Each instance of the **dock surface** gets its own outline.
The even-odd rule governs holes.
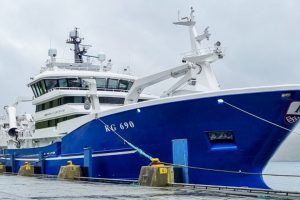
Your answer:
[[[52,199],[58,200],[79,199],[125,199],[150,199],[156,200],[179,199],[220,200],[240,199],[242,200],[265,199],[278,199],[278,197],[265,193],[249,192],[240,190],[236,191],[231,189],[217,188],[193,187],[187,186],[181,187],[181,186],[161,188],[142,187],[135,184],[117,184],[97,182],[75,181],[64,181],[53,178],[27,177],[13,175],[3,174],[0,177],[0,200],[26,200],[33,199],[37,200]],[[300,194],[298,197],[286,196],[284,195],[279,198],[282,199],[300,199]]]
[[[149,199],[153,200],[182,199],[194,199],[207,200],[220,199],[221,200],[238,199],[248,200],[256,198],[247,197],[229,196],[225,194],[217,192],[207,192],[200,190],[192,190],[188,188],[155,188],[143,187],[131,184],[132,185],[100,183],[91,183],[75,181],[74,182],[68,181],[61,181],[54,179],[44,179],[33,177],[24,177],[8,175],[0,175],[0,200],[29,200],[33,199],[37,200],[52,199],[58,200],[79,199],[117,199]]]

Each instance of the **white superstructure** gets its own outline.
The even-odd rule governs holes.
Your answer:
[[[16,116],[16,103],[6,107],[7,117],[3,119],[3,126],[0,126],[3,136],[8,137],[7,144],[9,148],[23,148],[44,146],[59,140],[68,133],[92,119],[99,113],[114,109],[121,109],[121,107],[140,102],[155,99],[188,94],[197,92],[216,91],[220,89],[210,64],[215,61],[224,57],[220,47],[220,42],[215,43],[214,48],[201,49],[200,46],[203,39],[208,39],[210,35],[207,28],[204,30],[203,34],[198,35],[195,28],[193,10],[191,7],[191,13],[189,17],[183,18],[173,24],[189,27],[190,32],[191,46],[192,51],[184,56],[182,60],[182,65],[162,72],[141,78],[137,78],[128,74],[128,68],[124,68],[124,74],[111,72],[112,65],[111,60],[106,60],[106,56],[103,53],[96,56],[87,55],[87,48],[91,46],[81,44],[83,38],[80,38],[77,28],[71,31],[67,43],[74,45],[74,62],[65,62],[57,59],[57,51],[54,49],[49,49],[48,54],[50,58],[47,62],[46,66],[42,68],[40,73],[31,80],[28,86],[32,88],[34,95],[31,103],[36,106],[36,112],[32,115]],[[177,78],[181,77],[176,83],[166,90],[160,97],[144,94],[143,90],[147,87],[170,78]],[[93,63],[92,60],[96,60],[98,64]]]

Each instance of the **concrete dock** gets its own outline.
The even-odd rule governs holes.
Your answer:
[[[184,186],[180,185],[176,185],[172,187],[154,188],[156,187],[144,187],[134,184],[117,184],[97,182],[75,181],[64,181],[53,178],[27,177],[4,174],[0,174],[0,200],[15,200],[44,199],[66,200],[71,199],[142,199],[160,200],[173,199],[178,199],[221,200],[239,199],[243,200],[264,199],[300,199],[300,193],[296,194],[296,196],[290,196],[290,194],[281,193],[279,197],[272,193],[268,193],[261,191],[239,189],[235,189],[224,187],[219,188],[214,186],[212,187],[208,187],[189,185]]]
[[[7,175],[0,175],[0,200],[16,200],[43,199],[67,200],[70,199],[123,199],[149,199],[153,200],[180,199],[198,199],[203,200],[224,199],[254,199],[256,198],[246,197],[232,196],[217,192],[207,192],[200,190],[192,190],[188,188],[157,188],[143,187],[131,184],[132,185],[99,183],[90,183],[78,181],[73,182],[69,181],[60,181],[56,179],[44,179],[33,177],[26,177]]]

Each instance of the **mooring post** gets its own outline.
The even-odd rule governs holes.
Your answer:
[[[89,147],[85,147],[84,150],[84,167],[87,168],[87,177],[91,177],[93,176],[93,172],[92,157],[92,149]]]
[[[45,168],[45,165],[44,167],[45,163],[43,153],[44,152],[39,152],[39,162],[38,166],[40,167],[40,172],[41,174],[45,174],[45,170],[44,172]]]

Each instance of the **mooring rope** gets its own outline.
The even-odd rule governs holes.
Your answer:
[[[223,103],[231,107],[244,113],[260,120],[277,127],[287,131],[296,133],[296,134],[300,135],[300,133],[299,133],[287,128],[275,123],[268,120],[264,118],[247,111],[226,101],[222,99],[218,99],[218,103],[221,104]]]
[[[170,163],[166,162],[162,162],[160,163],[176,167],[180,167],[192,169],[207,171],[217,172],[226,173],[237,174],[254,175],[271,176],[289,177],[295,177],[300,178],[300,175],[284,174],[278,174],[266,173],[248,172],[243,171],[239,170],[240,171],[228,170],[217,169],[211,168],[199,167],[186,165]]]
[[[114,133],[122,140],[127,144],[134,149],[141,155],[147,158],[151,161],[153,160],[153,157],[152,157],[141,149],[131,143],[119,134],[108,125],[100,118],[97,119],[107,128]]]

